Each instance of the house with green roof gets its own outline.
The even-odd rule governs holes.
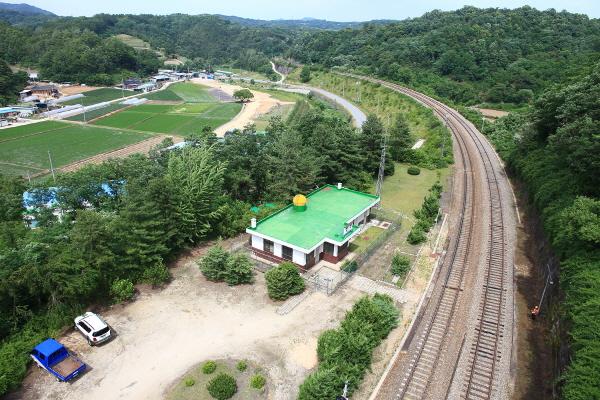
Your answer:
[[[381,200],[378,196],[352,190],[339,185],[326,185],[306,195],[296,195],[289,206],[257,222],[254,218],[246,232],[251,236],[250,240],[252,251],[256,257],[275,263],[290,261],[307,270],[321,260],[337,263],[347,255],[349,242],[361,229],[368,220],[372,210]]]

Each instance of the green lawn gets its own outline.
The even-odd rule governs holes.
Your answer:
[[[151,136],[150,134],[127,132],[115,129],[108,129],[98,127],[54,122],[64,126],[32,136],[23,137],[0,143],[0,172],[14,174],[21,174],[29,169],[49,169],[48,151],[51,151],[54,167],[58,168],[78,160],[100,153],[123,147],[146,139]],[[19,166],[10,166],[3,163],[13,163]]]
[[[63,103],[65,105],[81,104],[85,106],[99,103],[117,99],[123,97],[123,95],[126,97],[131,96],[135,94],[135,92],[131,91],[112,88],[102,88],[94,90],[83,93],[85,97],[76,99]]]
[[[198,84],[186,82],[182,82],[173,84],[167,89],[173,92],[187,103],[213,102],[216,100],[209,92],[209,88]]]
[[[45,122],[36,123],[13,127],[5,129],[0,130],[0,143],[6,140],[17,138],[24,136],[33,134],[37,134],[48,131],[64,128],[64,124],[60,122],[52,121],[43,121]]]
[[[439,170],[430,170],[422,168],[420,175],[413,176],[406,173],[408,165],[404,164],[395,164],[395,174],[385,178],[382,193],[382,203],[383,209],[400,213],[411,216],[414,210],[420,208],[421,204],[429,189],[438,179],[438,171],[440,175],[440,180],[443,184],[446,177],[450,172],[449,168]]]
[[[163,90],[150,93],[143,96],[142,97],[149,99],[147,100],[164,101],[178,101],[179,103],[183,99],[169,89],[171,88],[168,88]]]
[[[384,229],[372,226],[355,238],[352,242],[349,247],[349,251],[357,253],[362,253],[368,246],[371,243],[384,232]]]
[[[95,121],[91,124],[98,125],[119,128],[132,128],[136,124],[148,119],[152,118],[153,114],[151,113],[139,112],[134,108],[132,109],[123,111]]]

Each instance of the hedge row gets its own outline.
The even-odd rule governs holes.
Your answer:
[[[429,194],[425,197],[421,208],[415,211],[414,214],[417,220],[416,224],[412,228],[407,237],[409,243],[414,245],[425,242],[426,238],[426,234],[431,228],[435,222],[435,219],[438,213],[439,207],[439,201],[442,191],[442,185],[437,181],[429,190]]]
[[[309,375],[300,387],[298,400],[335,400],[342,392],[347,380],[350,394],[358,387],[371,365],[373,351],[398,323],[399,313],[390,296],[377,294],[371,298],[367,296],[360,299],[346,315],[339,328],[334,330],[327,330],[320,335],[317,349],[319,365],[316,371]]]

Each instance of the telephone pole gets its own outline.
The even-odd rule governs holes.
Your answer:
[[[380,198],[382,189],[385,172],[385,166],[387,146],[387,127],[386,127],[383,134],[381,150],[380,164],[379,166],[378,177],[376,185],[376,195]]]
[[[53,181],[56,182],[55,173],[53,166],[51,155],[50,151],[48,149],[48,154],[49,158],[51,173],[52,173]]]

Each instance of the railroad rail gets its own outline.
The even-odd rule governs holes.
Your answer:
[[[463,399],[494,399],[499,360],[502,356],[502,343],[506,321],[506,286],[508,271],[512,268],[507,257],[504,204],[499,174],[492,162],[495,156],[474,127],[455,110],[436,100],[413,90],[391,83],[373,78],[350,74],[342,74],[355,78],[370,81],[407,95],[433,110],[436,115],[447,124],[454,136],[458,151],[458,158],[463,169],[460,181],[455,183],[461,185],[459,204],[461,211],[455,234],[450,243],[442,268],[445,274],[437,291],[438,295],[431,298],[427,312],[419,325],[417,341],[412,344],[402,378],[395,384],[398,388],[394,398],[420,399],[430,397],[432,386],[443,381],[436,373],[441,355],[447,346],[450,334],[462,315],[457,315],[457,305],[464,293],[465,274],[478,274],[477,267],[483,266],[483,284],[478,297],[470,300],[478,302],[477,322],[467,327],[473,331],[471,335],[465,334],[457,354],[448,355],[454,364],[452,382],[461,360],[464,372],[455,376],[461,380],[458,392]],[[485,241],[485,260],[480,262],[471,251],[474,244],[474,230],[487,222],[488,237]],[[488,204],[484,220],[475,220],[475,209],[482,206],[475,203],[475,191],[480,191],[480,196],[487,196]],[[474,181],[474,168],[478,168],[477,162],[483,165],[481,172],[484,184],[477,186]],[[446,382],[445,394],[448,398],[452,383]],[[466,356],[461,358],[462,352],[469,352]]]

